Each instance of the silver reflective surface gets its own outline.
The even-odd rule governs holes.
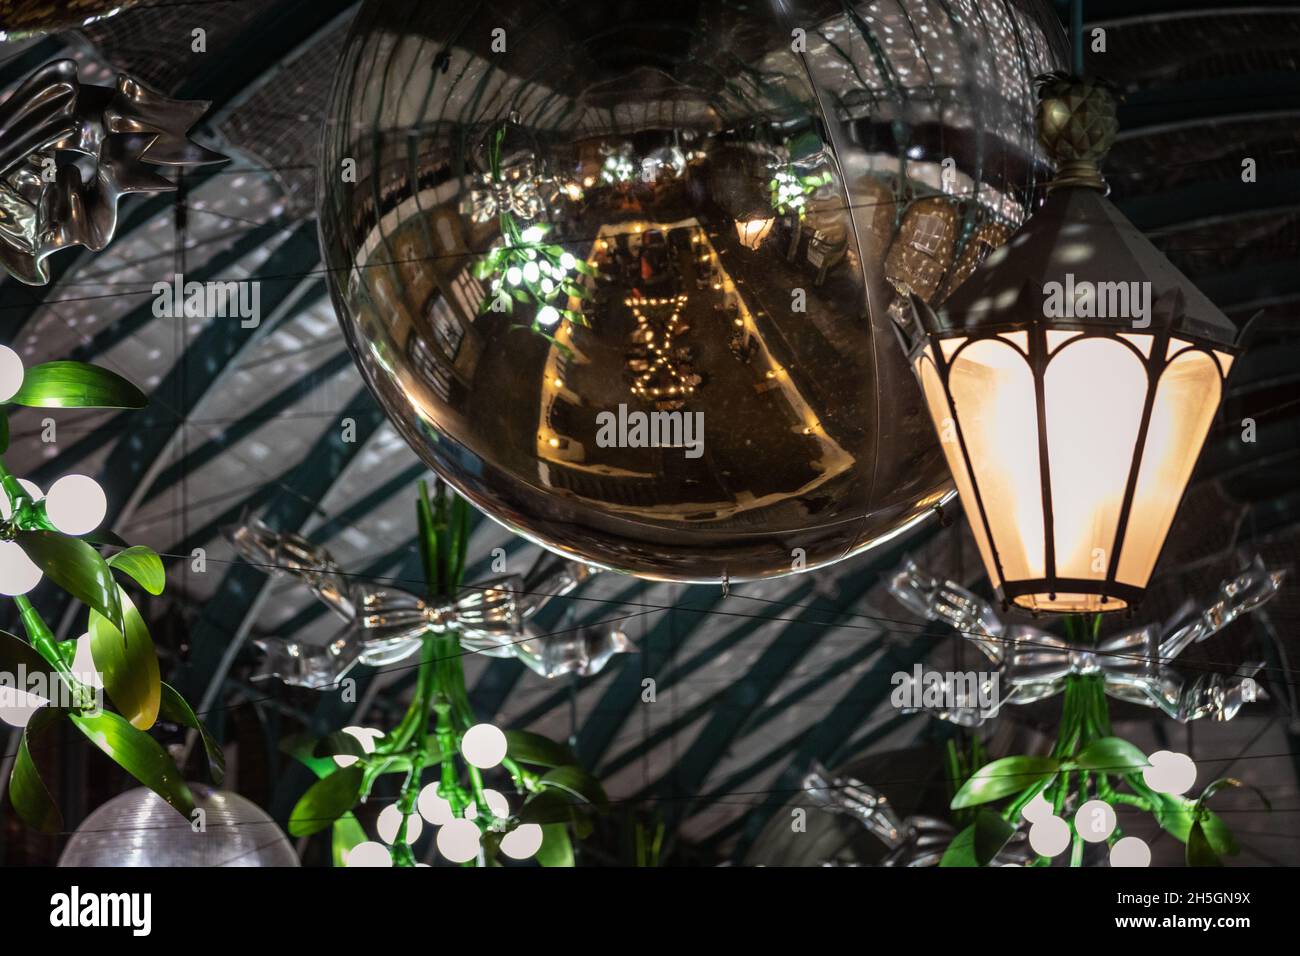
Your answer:
[[[320,219],[336,309],[366,381],[410,445],[469,499],[506,525],[568,556],[647,577],[696,580],[759,578],[832,562],[895,536],[951,495],[947,470],[887,315],[901,291],[941,301],[1022,221],[1042,176],[1033,133],[1032,76],[1061,64],[1059,26],[1034,2],[740,4],[723,1],[642,4],[494,3],[489,9],[439,2],[366,2],[347,44],[324,138]]]
[[[72,835],[58,863],[59,867],[299,867],[300,863],[286,836],[267,814],[250,801],[237,794],[189,782],[196,806],[204,811],[206,832],[195,832],[189,822],[147,788],[133,789],[112,799],[91,813]]]

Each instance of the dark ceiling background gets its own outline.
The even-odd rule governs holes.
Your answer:
[[[232,1],[136,8],[74,32],[0,46],[0,90],[54,57],[73,56],[91,82],[125,71],[170,94],[213,102],[198,138],[235,157],[228,166],[187,174],[178,193],[126,201],[116,241],[103,253],[67,252],[52,258],[54,279],[44,288],[0,282],[0,336],[32,363],[59,358],[91,360],[125,374],[152,394],[146,412],[61,414],[55,444],[42,443],[40,414],[15,414],[10,467],[43,485],[69,470],[97,475],[108,491],[112,529],[169,557],[169,590],[147,607],[165,670],[227,745],[231,786],[284,820],[309,777],[276,749],[284,734],[394,721],[414,680],[408,664],[362,674],[359,702],[248,679],[257,659],[250,641],[266,634],[322,641],[336,625],[304,592],[237,562],[218,529],[252,513],[325,544],[351,573],[418,584],[412,494],[425,470],[382,417],[346,354],[326,292],[313,215],[316,144],[335,63],[354,7],[337,0],[289,0],[272,4]],[[568,738],[605,782],[619,812],[587,850],[589,863],[620,861],[620,828],[632,817],[669,823],[669,861],[706,864],[761,857],[768,827],[815,759],[832,766],[865,756],[923,751],[953,730],[923,715],[901,716],[888,702],[892,672],[969,655],[947,631],[915,621],[883,586],[908,554],[933,573],[988,590],[962,520],[820,573],[731,588],[656,584],[604,574],[545,612],[546,627],[619,619],[638,648],[590,679],[545,681],[512,660],[465,659],[472,701],[482,719]],[[1085,28],[1106,30],[1107,53],[1087,53],[1087,71],[1112,78],[1125,90],[1121,138],[1106,167],[1116,202],[1192,280],[1251,335],[1142,614],[1164,618],[1189,596],[1210,599],[1218,583],[1257,553],[1294,576],[1300,524],[1300,5],[1085,2]],[[1264,660],[1267,697],[1229,723],[1177,725],[1138,707],[1116,708],[1117,729],[1142,746],[1185,749],[1213,774],[1241,776],[1270,795],[1272,812],[1224,797],[1245,850],[1241,863],[1300,863],[1300,737],[1293,661],[1300,657],[1300,593],[1292,577],[1271,605],[1185,655],[1186,668],[1231,671],[1242,659]],[[177,271],[189,278],[261,278],[263,322],[251,335],[231,323],[153,319],[149,287]],[[128,784],[110,765],[70,745],[56,785],[70,824]],[[524,569],[537,549],[480,517],[471,537],[469,580],[487,576],[492,548],[505,548],[513,569]],[[63,838],[32,836],[1,803],[2,862],[52,862]],[[1052,724],[1053,707],[1020,708],[998,724],[993,747],[1033,738]],[[45,587],[37,602],[62,637],[79,635],[83,621]],[[883,788],[901,803],[920,796],[933,781],[896,772]],[[195,63],[187,41],[195,26],[206,28],[208,52]],[[656,679],[657,702],[641,703],[643,678]],[[340,421],[354,419],[358,441],[340,442]],[[1157,863],[1177,856],[1171,840],[1156,841]],[[1258,441],[1242,443],[1242,419],[1257,421]],[[1242,182],[1242,159],[1256,160],[1257,182]],[[193,572],[189,555],[204,548],[208,570]],[[201,754],[189,754],[188,773],[199,777]]]

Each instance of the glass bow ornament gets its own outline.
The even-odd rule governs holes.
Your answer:
[[[836,776],[816,761],[801,783],[813,804],[824,810],[847,816],[859,823],[886,847],[886,855],[878,865],[886,867],[930,867],[940,863],[956,832],[949,822],[931,816],[917,815],[901,818],[883,793],[855,778]],[[1007,846],[1000,853],[1001,862],[1018,864],[1027,859],[1021,846]]]
[[[43,284],[50,280],[44,259],[59,249],[79,244],[95,252],[103,249],[114,236],[120,198],[128,193],[157,193],[176,188],[159,171],[225,162],[227,158],[190,141],[186,134],[208,108],[206,102],[171,99],[122,74],[112,89],[80,84],[74,60],[57,60],[42,67],[21,83],[0,106],[0,266],[22,283]],[[92,172],[83,179],[83,164]]]
[[[1245,662],[1231,675],[1205,672],[1190,680],[1172,666],[1185,648],[1212,636],[1236,619],[1255,610],[1274,597],[1281,585],[1285,572],[1267,570],[1258,556],[1247,569],[1221,583],[1215,600],[1198,609],[1188,601],[1164,626],[1145,625],[1091,642],[1063,639],[1037,627],[1003,623],[989,604],[952,581],[941,582],[925,574],[910,559],[889,583],[890,592],[910,610],[926,619],[948,623],[975,646],[995,665],[999,688],[989,708],[961,701],[960,674],[944,678],[952,682],[939,697],[960,702],[958,706],[934,711],[936,717],[964,726],[976,726],[997,715],[1002,705],[1027,704],[1061,693],[1072,676],[1100,675],[1106,696],[1155,708],[1181,723],[1199,719],[1230,720],[1244,704],[1266,697],[1254,679],[1264,662]]]
[[[338,866],[416,866],[415,846],[429,826],[432,847],[447,862],[463,865],[492,865],[502,857],[518,860],[536,859],[544,866],[573,866],[573,836],[589,833],[591,814],[605,811],[609,803],[599,782],[580,767],[568,747],[528,731],[506,731],[476,718],[466,692],[459,632],[455,627],[421,627],[415,691],[400,722],[389,730],[351,726],[320,740],[291,738],[281,745],[321,778],[301,796],[289,819],[289,834],[300,838],[331,828],[333,861]],[[428,607],[449,607],[453,595],[461,594],[470,512],[465,500],[449,496],[441,485],[432,499],[422,481],[417,509]],[[354,811],[383,793],[389,775],[402,775],[395,798],[383,806],[374,824],[381,840],[370,840]],[[489,785],[489,774],[502,776],[515,790],[515,800]],[[436,779],[424,781],[426,768],[436,773]]]
[[[543,633],[529,620],[553,598],[565,596],[594,573],[588,566],[545,552],[526,575],[509,575],[463,588],[453,601],[437,603],[388,585],[379,585],[344,574],[328,551],[295,534],[274,532],[257,520],[224,529],[225,536],[246,561],[273,574],[287,574],[302,580],[315,596],[347,623],[328,642],[312,644],[276,638],[261,638],[254,641],[264,654],[256,679],[275,677],[289,684],[321,689],[335,685],[357,664],[379,667],[405,660],[419,651],[425,633],[454,633],[465,650],[494,657],[515,657],[538,674],[550,678],[567,672],[587,676],[599,672],[613,655],[630,650],[631,643],[619,628],[594,626]]]
[[[370,0],[361,6],[342,56],[323,141],[319,219],[335,310],[365,380],[403,437],[432,468],[488,515],[568,558],[651,578],[708,581],[761,578],[824,566],[899,536],[951,497],[949,473],[887,319],[892,299],[911,292],[940,303],[1024,220],[1045,169],[1034,135],[1032,77],[1063,62],[1064,39],[1055,16],[1038,0],[1009,0],[992,5],[806,0],[771,5],[732,1],[648,6],[632,22],[618,5],[550,6],[517,0],[470,8],[443,0]],[[683,300],[671,343],[640,328],[632,303]]]

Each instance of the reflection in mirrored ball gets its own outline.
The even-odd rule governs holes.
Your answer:
[[[57,865],[64,867],[299,867],[297,854],[274,820],[254,803],[237,794],[194,783],[188,783],[197,809],[203,810],[201,831],[149,789],[137,788],[116,796],[92,812],[71,836]]]
[[[626,4],[503,2],[480,8],[423,0],[369,0],[358,14],[343,57],[324,140],[320,220],[335,307],[366,381],[411,447],[467,497],[503,524],[570,557],[656,579],[706,580],[759,578],[830,563],[898,536],[951,496],[947,469],[891,326],[890,306],[906,291],[940,302],[1024,219],[1045,174],[1034,139],[1032,78],[1062,62],[1063,41],[1053,15],[1035,0],[871,3],[809,0],[773,5],[734,2]]]

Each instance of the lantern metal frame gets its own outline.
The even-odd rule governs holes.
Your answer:
[[[960,453],[975,499],[971,521],[979,520],[998,578],[997,587],[1004,609],[1010,602],[1027,610],[1036,610],[1015,599],[1044,593],[1053,601],[1059,593],[1098,594],[1103,611],[1133,609],[1146,589],[1116,580],[1145,453],[1148,431],[1161,377],[1175,359],[1191,350],[1207,354],[1219,372],[1220,400],[1233,364],[1241,351],[1233,341],[1191,333],[1178,326],[1184,297],[1175,289],[1155,301],[1150,328],[1138,328],[1100,319],[1046,319],[981,323],[972,327],[949,324],[919,296],[909,292],[911,323],[895,325],[910,366],[919,379],[918,361],[929,359],[939,379]],[[1059,577],[1056,572],[1056,547],[1044,381],[1050,362],[1064,349],[1087,338],[1100,338],[1125,345],[1141,362],[1146,374],[1146,391],[1104,579]],[[951,389],[950,376],[954,362],[969,346],[992,338],[1010,344],[1022,355],[1031,374],[1036,409],[1037,449],[1044,537],[1044,577],[1008,580]],[[1047,332],[1079,332],[1049,348]],[[1145,353],[1129,337],[1150,336],[1150,347]],[[965,339],[956,349],[945,355],[944,341]],[[1175,515],[1188,491],[1185,483],[1174,511]],[[1012,333],[1026,335],[1023,349],[1012,337]],[[1167,529],[1157,551],[1157,562],[1168,536]],[[1186,344],[1171,352],[1169,345],[1177,340]],[[1198,458],[1208,430],[1196,452]]]

